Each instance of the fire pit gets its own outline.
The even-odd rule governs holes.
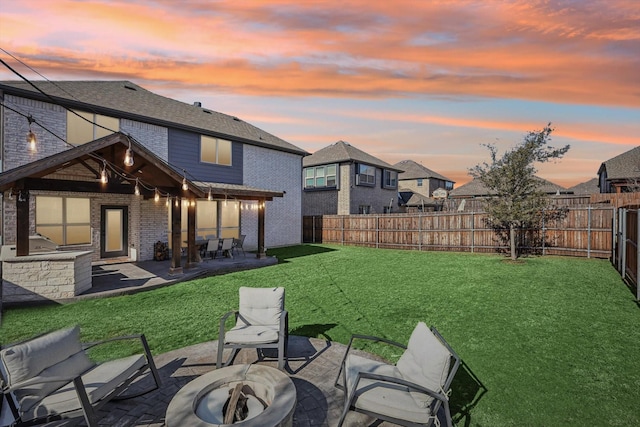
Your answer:
[[[294,384],[288,376],[275,368],[259,365],[236,365],[215,370],[199,377],[186,385],[177,393],[168,406],[165,423],[167,427],[191,426],[196,427],[203,427],[237,425],[244,427],[291,427],[296,403],[296,392]]]

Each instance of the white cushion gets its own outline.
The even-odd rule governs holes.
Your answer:
[[[418,405],[407,387],[395,384],[367,379],[361,379],[356,392],[357,398],[353,404],[357,408],[417,423],[427,423],[431,414],[429,409]],[[350,393],[354,386],[359,371],[388,376],[403,379],[398,367],[380,362],[375,361],[351,354],[346,359],[345,366],[347,389]]]
[[[131,356],[106,362],[98,365],[83,375],[82,378],[87,394],[91,403],[94,403],[101,399],[130,377],[146,363],[146,358],[142,355]],[[38,417],[46,416],[51,414],[69,412],[80,408],[80,404],[78,400],[74,385],[70,383],[59,390],[51,394],[43,399],[36,405],[23,415],[23,420],[29,420]]]
[[[442,392],[449,370],[451,354],[447,348],[431,331],[424,322],[419,322],[412,333],[406,350],[396,364],[403,378],[436,392]],[[411,392],[418,405],[425,407],[429,406],[433,399],[425,394],[417,392]]]
[[[255,344],[276,342],[279,338],[279,327],[277,326],[264,325],[252,326],[237,325],[226,333],[224,339],[225,343],[242,344]]]
[[[284,288],[280,287],[276,288],[257,288],[241,287],[239,290],[239,314],[237,324],[242,326],[249,325],[273,325],[279,327],[280,321],[280,317],[284,309],[284,301],[285,293]]]

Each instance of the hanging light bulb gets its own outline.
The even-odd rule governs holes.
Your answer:
[[[141,195],[140,194],[139,181],[137,177],[136,179],[136,183],[134,189],[134,194],[137,196]]]
[[[186,191],[188,190],[188,186],[186,178],[186,172],[183,169],[183,171],[182,190]]]
[[[8,199],[11,200],[13,200],[13,189],[12,187],[9,191]]]
[[[106,184],[108,181],[106,160],[103,160],[103,167],[101,171],[100,180],[102,184]]]
[[[159,202],[160,198],[160,195],[158,190],[156,187],[155,191],[154,200],[156,203]]]
[[[179,205],[179,199],[177,196],[175,199],[175,206],[178,207]]]
[[[226,208],[227,204],[227,196],[225,193],[225,200],[224,205]]]
[[[209,187],[207,199],[208,201],[212,201],[213,197],[212,199],[212,190],[210,185]]]
[[[124,162],[123,162],[125,166],[129,167],[133,166],[134,163],[133,152],[131,148],[131,140],[127,134],[127,138],[129,145],[125,153]]]
[[[170,198],[168,194],[166,198],[165,206],[168,207],[170,206]]]
[[[32,130],[31,128],[31,124],[35,122],[35,120],[30,114],[27,118],[29,125],[29,130],[27,136],[27,141],[29,145],[29,150],[32,151],[36,151],[36,145],[37,139],[35,134]]]

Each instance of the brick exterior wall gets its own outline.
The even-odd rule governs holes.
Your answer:
[[[265,248],[300,244],[302,240],[302,155],[280,152],[260,147],[245,145],[243,152],[243,160],[244,164],[243,181],[246,186],[275,191],[286,191],[283,197],[266,203],[265,220]],[[246,234],[245,248],[257,249],[257,211],[241,210],[241,234]]]
[[[422,187],[417,185],[417,179],[409,180],[399,180],[399,189],[407,189],[426,197],[432,197],[432,193],[439,188],[446,188],[446,182],[442,180],[438,179],[434,179],[424,178]]]
[[[4,133],[2,158],[4,159],[3,166],[4,170],[12,169],[42,158],[65,150],[69,148],[67,144],[44,130],[37,124],[33,124],[31,128],[37,137],[37,148],[35,152],[29,151],[26,139],[29,129],[29,124],[27,119],[7,109],[3,109],[3,129]],[[66,139],[66,110],[59,106],[52,104],[5,94],[2,101],[8,106],[25,114],[30,115],[38,122],[61,138]]]
[[[120,130],[124,133],[130,135],[160,158],[166,162],[168,162],[168,130],[167,128],[145,123],[124,119],[120,119]]]
[[[318,215],[341,215],[358,214],[360,205],[371,205],[371,213],[383,213],[386,205],[387,207],[393,199],[393,212],[399,212],[397,201],[397,190],[381,188],[383,170],[376,168],[376,184],[372,187],[355,185],[355,163],[344,163],[339,165],[339,189],[335,190],[303,192],[303,210],[305,216]]]

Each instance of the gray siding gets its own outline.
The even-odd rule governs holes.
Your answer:
[[[188,173],[188,178],[195,180],[232,184],[243,184],[243,144],[236,142],[232,142],[232,166],[226,166],[200,162],[200,134],[170,128],[168,131],[168,161],[174,168],[185,169]]]

